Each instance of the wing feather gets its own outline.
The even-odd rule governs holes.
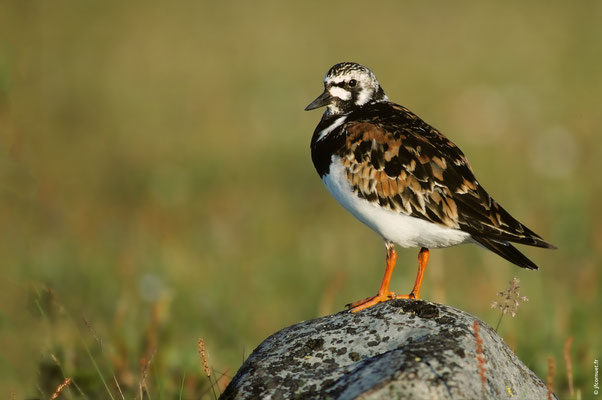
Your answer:
[[[514,242],[541,247],[553,247],[532,231],[512,217],[478,183],[466,158],[459,148],[439,132],[402,106],[387,103],[377,107],[371,107],[372,113],[350,117],[342,127],[345,135],[345,144],[338,154],[343,160],[346,168],[348,181],[359,196],[377,203],[383,207],[451,228],[467,232],[474,236],[480,236],[491,239],[493,243]],[[381,108],[389,106],[389,111]]]

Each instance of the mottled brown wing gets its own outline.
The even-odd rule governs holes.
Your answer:
[[[464,155],[454,144],[433,128],[401,106],[392,105],[403,118],[384,120],[367,117],[345,124],[346,144],[340,154],[347,172],[347,178],[357,195],[386,208],[448,227],[465,231],[473,235],[487,237],[495,240],[517,242],[542,247],[552,247],[512,217],[479,185]]]

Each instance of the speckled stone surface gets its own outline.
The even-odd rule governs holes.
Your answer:
[[[464,312],[447,306],[423,301],[393,300],[375,306],[355,314],[346,311],[333,315],[300,323],[282,330],[267,338],[246,360],[222,395],[220,399],[488,399],[547,399],[546,385],[527,368],[491,328],[479,319],[485,365],[486,382],[483,387],[476,358],[476,342],[473,330],[474,317]]]

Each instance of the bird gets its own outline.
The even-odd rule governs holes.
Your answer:
[[[538,266],[510,243],[516,243],[543,248],[556,248],[513,217],[493,199],[477,180],[465,155],[452,141],[405,107],[390,101],[373,72],[368,68],[355,62],[341,62],[331,67],[323,80],[324,91],[306,107],[306,111],[326,107],[311,139],[311,157],[316,170],[331,195],[356,218],[384,238],[386,253],[385,273],[376,295],[347,305],[351,312],[357,312],[392,299],[420,299],[420,292],[431,249],[448,247],[465,243],[475,243],[522,268],[537,270]],[[388,289],[397,258],[396,245],[405,248],[419,248],[417,274],[412,291],[407,295],[398,295]]]

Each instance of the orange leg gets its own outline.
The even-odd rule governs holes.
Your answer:
[[[419,299],[420,290],[421,288],[422,282],[429,258],[430,253],[427,248],[421,248],[418,257],[419,264],[418,266],[418,270],[413,289],[410,295],[409,294],[410,298]]]
[[[424,274],[429,257],[429,250],[425,248],[421,248],[418,258],[419,262],[418,271],[412,292],[408,295],[397,295],[393,292],[389,291],[389,286],[392,274],[395,267],[397,256],[395,249],[394,244],[390,242],[385,242],[386,246],[387,252],[385,273],[377,295],[350,304],[351,312],[356,312],[370,307],[376,304],[392,299],[419,299],[420,290]]]

